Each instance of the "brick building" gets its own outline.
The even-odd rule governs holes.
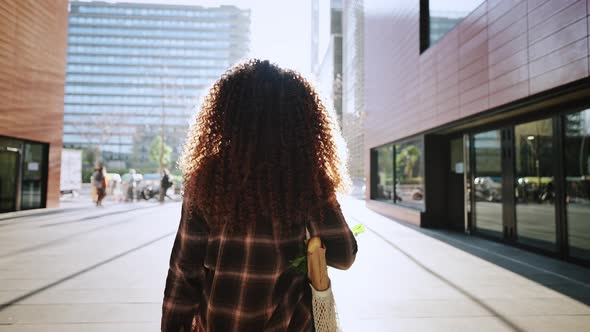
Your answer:
[[[65,78],[68,5],[67,0],[51,0],[25,1],[9,0],[0,2],[0,101],[0,182],[0,212],[46,207],[56,207],[59,203],[60,170],[63,126],[64,82]]]

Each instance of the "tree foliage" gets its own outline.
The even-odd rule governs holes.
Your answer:
[[[158,135],[159,136],[155,136],[151,143],[150,148],[149,155],[150,161],[151,161],[158,165],[162,168],[168,167],[171,161],[172,148],[162,141],[162,137]]]

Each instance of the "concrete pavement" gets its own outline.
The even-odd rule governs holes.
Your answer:
[[[345,331],[580,331],[590,331],[590,270],[479,238],[455,233],[420,229],[392,221],[365,208],[362,201],[344,198],[342,206],[350,224],[363,222],[369,231],[360,236],[358,259],[349,271],[331,271],[336,299],[339,306],[340,317]]]
[[[73,209],[44,216],[0,221],[0,302],[11,304],[0,311],[0,331],[155,331],[159,329],[160,305],[171,245],[180,213],[180,203],[172,203],[162,206],[157,203],[142,202],[134,204],[111,204],[102,209],[90,205],[85,209]]]
[[[343,197],[341,203],[350,225],[363,222],[368,231],[358,237],[359,251],[355,265],[348,271],[330,271],[342,326],[345,331],[589,331],[590,324],[590,270],[484,240],[452,233],[417,229],[393,221],[366,209],[363,202],[350,197]],[[154,201],[130,204],[111,204],[102,209],[83,204],[46,214],[35,214],[0,217],[0,331],[155,331],[159,330],[160,308],[169,255],[180,212],[180,203],[168,203],[162,206]]]

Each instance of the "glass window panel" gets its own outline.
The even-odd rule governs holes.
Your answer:
[[[196,89],[190,89],[187,87],[175,86],[153,87],[144,87],[140,86],[124,87],[92,86],[84,85],[70,85],[72,84],[66,86],[65,90],[66,94],[86,94],[109,95],[126,95],[130,96],[135,95],[160,97],[167,100],[178,99],[192,99],[197,94],[198,90]]]
[[[229,67],[229,62],[225,59],[180,59],[176,58],[144,57],[118,56],[114,56],[98,55],[94,56],[88,55],[76,55],[68,54],[68,63],[101,64],[116,64],[139,65],[153,65],[165,67],[172,66],[180,66],[184,67],[189,66],[209,66],[207,67],[216,66],[222,68]]]
[[[72,25],[69,29],[69,34],[81,34],[99,36],[109,35],[110,36],[127,36],[150,37],[172,37],[170,38],[186,37],[191,39],[200,38],[213,38],[218,37],[229,38],[230,34],[238,36],[242,35],[245,36],[247,32],[241,32],[238,30],[231,30],[221,31],[217,30],[203,31],[195,31],[172,29],[141,29],[129,27],[123,29],[112,27],[88,27]],[[224,45],[229,44],[229,41],[200,41],[202,45]]]
[[[569,243],[570,248],[569,252],[571,256],[590,261],[590,109],[566,116],[565,126],[566,192],[567,216]]]
[[[440,0],[430,0],[429,2],[430,36],[429,34],[430,45],[432,45],[442,38],[467,16],[481,4],[484,0],[462,0],[458,1]],[[482,23],[476,23],[487,25],[487,21],[483,21]]]
[[[167,67],[169,68],[157,67],[129,66],[106,65],[100,64],[95,65],[81,64],[67,64],[67,73],[78,73],[101,74],[128,74],[137,75],[138,72],[147,75],[169,76],[173,75],[179,77],[191,77],[198,76],[214,80],[223,73],[223,69],[207,68],[197,68],[189,70],[185,68],[179,68]]]
[[[69,32],[69,44],[73,44],[76,43],[81,44],[106,45],[110,46],[114,45],[131,46],[140,46],[169,45],[187,47],[208,47],[206,51],[210,51],[212,47],[216,49],[223,48],[227,48],[231,45],[229,41],[219,40],[194,40],[172,39],[139,38],[129,37],[134,33],[122,34],[123,37],[107,36],[109,37],[88,35],[83,36],[75,35],[76,28],[72,27]],[[227,38],[227,36],[218,34],[216,35],[208,35],[212,37]],[[88,30],[92,32],[97,30]],[[89,32],[81,32],[84,33],[91,33]]]
[[[164,102],[166,106],[182,106],[189,108],[194,106],[196,101],[194,98],[171,98],[149,97],[111,96],[98,96],[76,95],[66,95],[64,99],[66,104],[83,104],[106,105],[130,105],[161,106]]]
[[[151,116],[154,114],[159,115],[162,111],[162,107],[144,106],[109,106],[107,107],[99,105],[87,105],[67,104],[64,106],[66,117],[71,115],[82,114],[86,114],[89,116],[98,116],[111,114],[115,114],[139,116]],[[180,107],[172,107],[167,105],[165,109],[166,116],[189,116],[195,112],[192,108]]]
[[[464,160],[463,152],[464,148],[463,144],[463,137],[459,138],[453,139],[450,142],[450,172],[457,174],[463,174],[465,165],[464,164]]]
[[[382,201],[393,202],[393,145],[388,145],[375,149],[376,155],[377,172],[374,175],[374,181],[375,185],[373,189],[373,199]]]
[[[404,142],[396,145],[395,150],[395,203],[404,206],[422,210],[424,209],[424,167],[423,158],[424,152],[423,141],[421,138]]]
[[[515,126],[515,149],[516,177],[515,181],[516,187],[515,193],[516,209],[516,227],[519,242],[554,251],[556,238],[554,180],[553,173],[553,135],[551,118]]]
[[[475,134],[473,138],[474,144],[473,144],[475,164],[475,173],[473,186],[475,197],[475,222],[478,231],[498,236],[502,234],[503,227],[502,210],[502,201],[501,136],[500,129],[491,131]]]

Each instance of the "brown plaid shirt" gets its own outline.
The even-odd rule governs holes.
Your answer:
[[[179,228],[172,251],[164,296],[161,330],[166,332],[189,331],[193,328],[197,331],[307,331],[312,325],[311,296],[307,277],[290,268],[290,261],[301,255],[305,236],[305,227],[296,235],[280,236],[269,222],[260,222],[252,230],[238,234],[229,235],[223,227],[218,230],[210,229],[202,217],[188,217],[183,210]],[[326,209],[326,219],[322,224],[311,222],[308,226],[312,236],[319,236],[325,244],[328,265],[345,270],[353,263],[357,250],[356,241],[342,214],[338,204],[336,209]]]

